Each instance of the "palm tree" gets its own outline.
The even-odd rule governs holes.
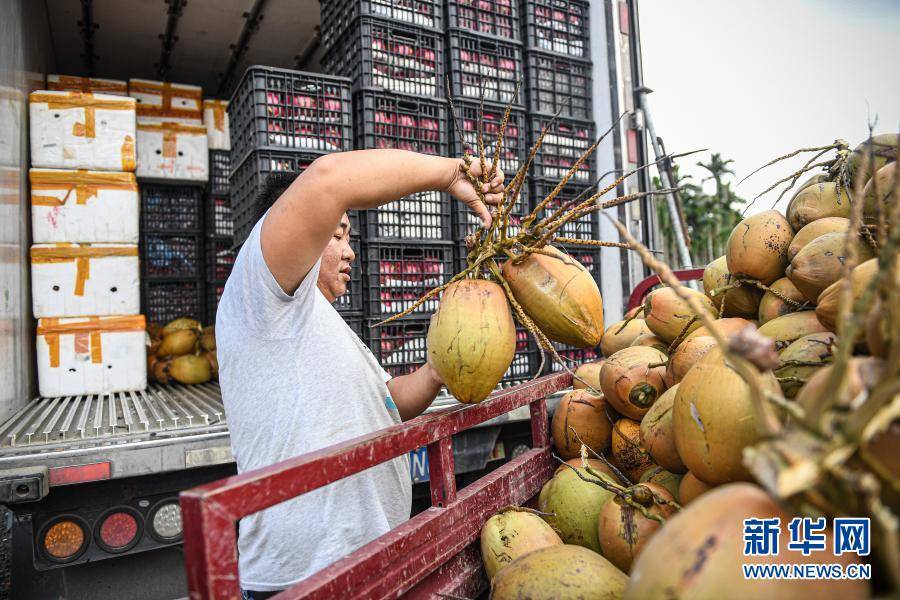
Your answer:
[[[707,249],[707,262],[714,260],[718,255],[715,243],[719,236],[721,216],[730,208],[730,187],[723,181],[726,175],[734,175],[734,171],[729,168],[729,164],[733,163],[733,159],[723,160],[720,153],[712,153],[708,163],[698,162],[697,165],[709,171],[710,176],[703,179],[701,183],[711,180],[715,180],[716,192],[714,197],[707,197],[710,202],[706,216],[709,223],[707,235],[705,240]]]

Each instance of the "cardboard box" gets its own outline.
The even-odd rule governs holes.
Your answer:
[[[109,244],[80,244],[59,243],[55,244],[36,244],[31,247],[33,313],[36,318],[121,315],[137,315],[140,311],[139,261],[137,245]]]
[[[207,129],[209,149],[214,150],[230,150],[230,129],[228,113],[227,112],[228,102],[223,100],[217,100],[205,99],[203,102],[203,117],[204,123]]]
[[[130,79],[128,85],[129,95],[137,101],[137,117],[139,122],[144,123],[176,122],[188,125],[202,125],[203,121],[202,96],[202,89],[198,86],[139,79]]]
[[[81,169],[120,171],[135,171],[135,145],[136,133],[135,100],[119,96],[81,92],[53,91],[38,91],[30,94],[30,129],[32,166],[40,168]]]
[[[38,320],[36,346],[39,395],[46,397],[81,395],[143,390],[147,387],[146,326],[144,315],[129,316],[87,317],[62,319],[48,318]]]
[[[207,181],[209,176],[207,129],[201,125],[193,126],[167,122],[155,124],[142,123],[137,126],[138,154],[137,176],[141,178],[194,181]]]
[[[38,243],[71,242],[87,243],[102,242],[138,243],[139,229],[139,209],[140,203],[136,178],[134,173],[75,170],[30,169],[29,174],[31,186],[31,201],[33,242]]]
[[[54,74],[47,75],[47,89],[55,91],[72,91],[98,93],[108,94],[122,96],[128,96],[127,86],[127,82],[120,80],[96,78],[74,76]]]

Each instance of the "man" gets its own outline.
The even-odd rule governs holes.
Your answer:
[[[350,225],[345,211],[371,209],[419,191],[442,190],[468,205],[488,226],[491,214],[462,173],[462,161],[397,150],[367,150],[321,156],[286,188],[252,230],[239,253],[218,308],[216,328],[221,387],[238,471],[247,472],[414,418],[433,401],[443,382],[428,363],[411,374],[392,379],[330,304],[345,292],[354,255],[349,243]],[[258,600],[291,586],[405,521],[410,513],[411,487],[407,458],[403,456],[241,520],[239,532],[239,571],[244,597]],[[503,174],[499,172],[484,188],[486,203],[498,204],[503,192]],[[479,177],[481,167],[473,160],[472,173]],[[267,192],[277,191],[277,182]]]

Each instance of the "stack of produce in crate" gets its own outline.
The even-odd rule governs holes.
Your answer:
[[[235,259],[234,240],[234,224],[231,207],[230,188],[230,163],[231,149],[227,102],[220,100],[205,99],[203,103],[204,111],[204,122],[206,126],[209,145],[209,163],[210,175],[204,202],[205,224],[205,285],[206,289],[205,306],[205,321],[212,325],[215,321],[216,310]]]
[[[33,245],[31,249],[33,314],[38,320],[36,341],[39,394],[50,397],[142,390],[146,385],[144,350],[144,316],[140,314],[138,247],[138,188],[135,176],[135,99],[96,92],[112,87],[121,92],[126,83],[51,75],[50,83],[54,90],[33,92],[30,97],[31,191]]]

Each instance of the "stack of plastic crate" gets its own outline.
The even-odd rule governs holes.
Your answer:
[[[205,222],[205,279],[206,288],[205,311],[205,323],[214,324],[217,307],[235,260],[234,237],[234,222],[232,214],[230,192],[230,150],[224,149],[209,150],[210,177],[204,202]]]

